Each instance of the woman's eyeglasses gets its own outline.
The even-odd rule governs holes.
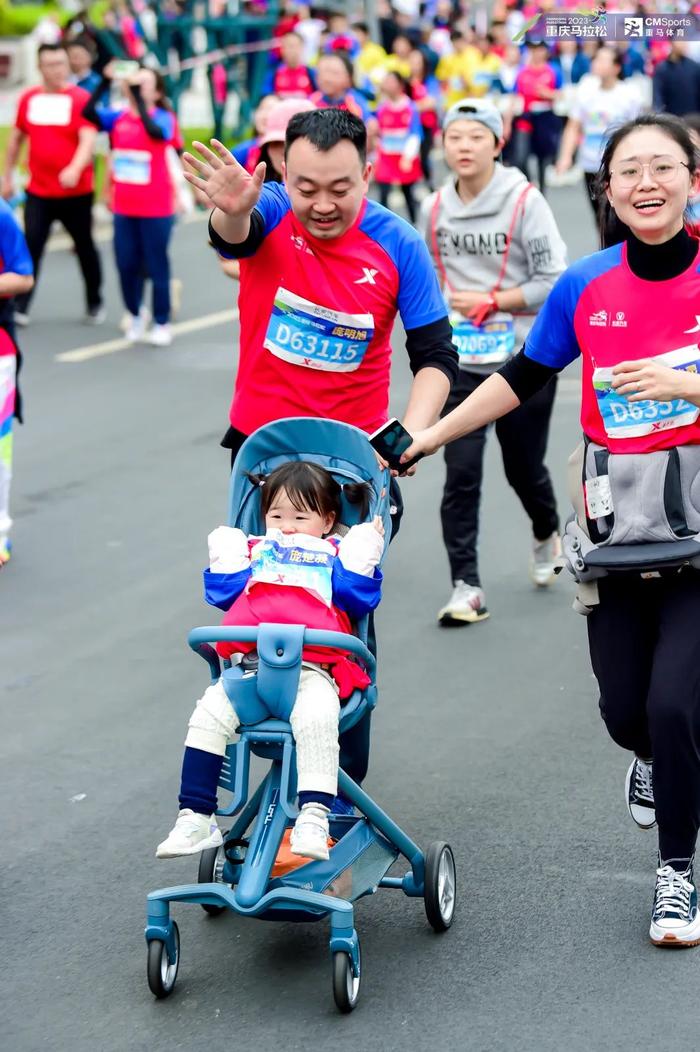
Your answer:
[[[614,176],[621,187],[631,188],[637,185],[642,178],[644,169],[648,169],[651,179],[660,184],[665,184],[674,180],[678,173],[681,166],[686,167],[689,171],[689,165],[670,156],[660,156],[648,163],[643,163],[635,161],[623,162],[619,168],[610,171],[610,177]]]

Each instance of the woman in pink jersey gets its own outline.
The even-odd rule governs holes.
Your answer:
[[[511,411],[575,358],[582,358],[581,422],[585,438],[580,455],[571,457],[575,518],[568,523],[563,542],[570,568],[579,582],[578,609],[586,614],[592,665],[600,690],[600,712],[614,741],[633,754],[625,780],[626,804],[633,821],[644,830],[658,826],[658,865],[650,938],[656,946],[700,945],[700,916],[693,864],[700,819],[700,562],[695,555],[700,534],[697,491],[700,480],[700,244],[686,229],[687,209],[698,184],[698,158],[686,126],[677,117],[649,113],[626,123],[609,136],[599,173],[603,250],[576,262],[562,275],[549,296],[521,351],[442,421],[418,435],[404,458],[428,452]]]
[[[107,66],[100,81],[84,110],[84,115],[99,128],[109,132],[111,145],[112,208],[114,215],[114,246],[123,299],[131,317],[126,335],[131,342],[147,341],[159,347],[171,344],[170,317],[170,268],[168,248],[176,211],[176,198],[167,160],[168,148],[177,145],[179,133],[176,121],[167,101],[162,76],[151,69],[141,69],[124,84],[128,103],[124,110],[99,107],[98,101],[112,75],[112,66]],[[146,337],[141,310],[145,276],[150,277],[153,287],[153,325]]]
[[[379,139],[375,169],[375,178],[379,191],[380,203],[386,208],[392,186],[398,185],[402,190],[411,224],[416,222],[417,210],[413,189],[414,185],[421,177],[420,147],[422,134],[419,112],[410,96],[411,86],[400,74],[392,72],[386,74],[381,86],[382,99],[377,110],[377,119],[379,126]]]

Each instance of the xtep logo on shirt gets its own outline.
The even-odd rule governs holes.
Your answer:
[[[608,323],[608,312],[605,310],[601,310],[591,314],[589,317],[589,326],[606,327]]]
[[[684,330],[684,333],[689,334],[696,333],[700,333],[700,314],[695,316],[696,323],[695,327]]]
[[[313,254],[313,253],[302,236],[291,234],[291,240],[297,250],[306,252],[308,254]]]
[[[364,283],[376,285],[375,277],[378,273],[378,269],[371,269],[363,267],[363,277],[355,280],[354,284],[364,284]]]

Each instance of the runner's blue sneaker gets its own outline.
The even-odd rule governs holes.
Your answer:
[[[653,792],[652,761],[645,761],[636,756],[627,771],[625,787],[625,792],[628,809],[632,818],[641,829],[651,829],[656,823],[656,818]]]
[[[674,869],[669,863],[663,863],[657,870],[657,879],[650,931],[650,939],[654,945],[686,947],[700,944],[700,918],[697,891],[693,881],[692,861],[685,862],[686,868],[682,871]]]

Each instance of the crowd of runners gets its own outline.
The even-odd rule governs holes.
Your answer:
[[[177,215],[193,202],[210,213],[208,235],[226,274],[239,281],[240,343],[234,398],[222,445],[235,456],[248,435],[273,420],[296,415],[337,418],[371,433],[387,422],[392,327],[399,313],[414,380],[402,422],[415,441],[406,456],[445,448],[446,476],[440,514],[451,583],[437,621],[450,627],[483,621],[490,615],[478,565],[478,530],[484,444],[492,421],[502,450],[504,470],[531,523],[530,577],[537,588],[549,587],[564,564],[577,579],[606,726],[615,741],[634,754],[624,783],[629,813],[641,828],[659,827],[659,856],[650,938],[658,945],[700,944],[700,923],[692,863],[700,818],[700,691],[695,670],[700,652],[698,568],[682,543],[700,533],[694,486],[699,469],[700,271],[699,252],[700,46],[668,41],[560,43],[516,35],[532,12],[523,4],[498,5],[492,25],[476,27],[459,4],[441,0],[382,11],[379,39],[345,13],[319,17],[303,4],[287,3],[270,48],[270,66],[249,137],[237,143],[195,142],[189,152],[158,69],[117,59],[86,70],[87,39],[43,44],[38,51],[40,83],[21,94],[5,160],[2,196],[22,205],[23,233],[9,203],[0,207],[0,564],[9,559],[12,418],[19,415],[17,326],[25,326],[53,221],[61,222],[73,241],[84,284],[86,324],[103,324],[102,264],[92,233],[95,145],[100,133],[108,138],[106,194],[113,217],[114,257],[123,300],[126,341],[165,347],[172,341],[169,244]],[[212,786],[230,725],[226,699],[206,692],[190,723],[179,820],[159,852],[164,858],[214,845]],[[558,372],[580,355],[583,361],[582,404],[583,451],[573,462],[575,519],[564,530],[545,459]],[[566,248],[546,197],[549,187],[573,172],[582,176],[602,250],[568,267]],[[369,715],[340,741],[340,764],[359,783],[368,769]],[[299,841],[326,841],[328,810],[345,806],[330,774],[313,800],[312,830],[299,830]],[[310,321],[336,335],[334,357],[309,328]],[[27,143],[29,179],[18,196],[17,166]],[[400,489],[392,482],[394,536],[402,514]],[[607,545],[607,564],[594,554]],[[152,308],[143,301],[150,280]]]

